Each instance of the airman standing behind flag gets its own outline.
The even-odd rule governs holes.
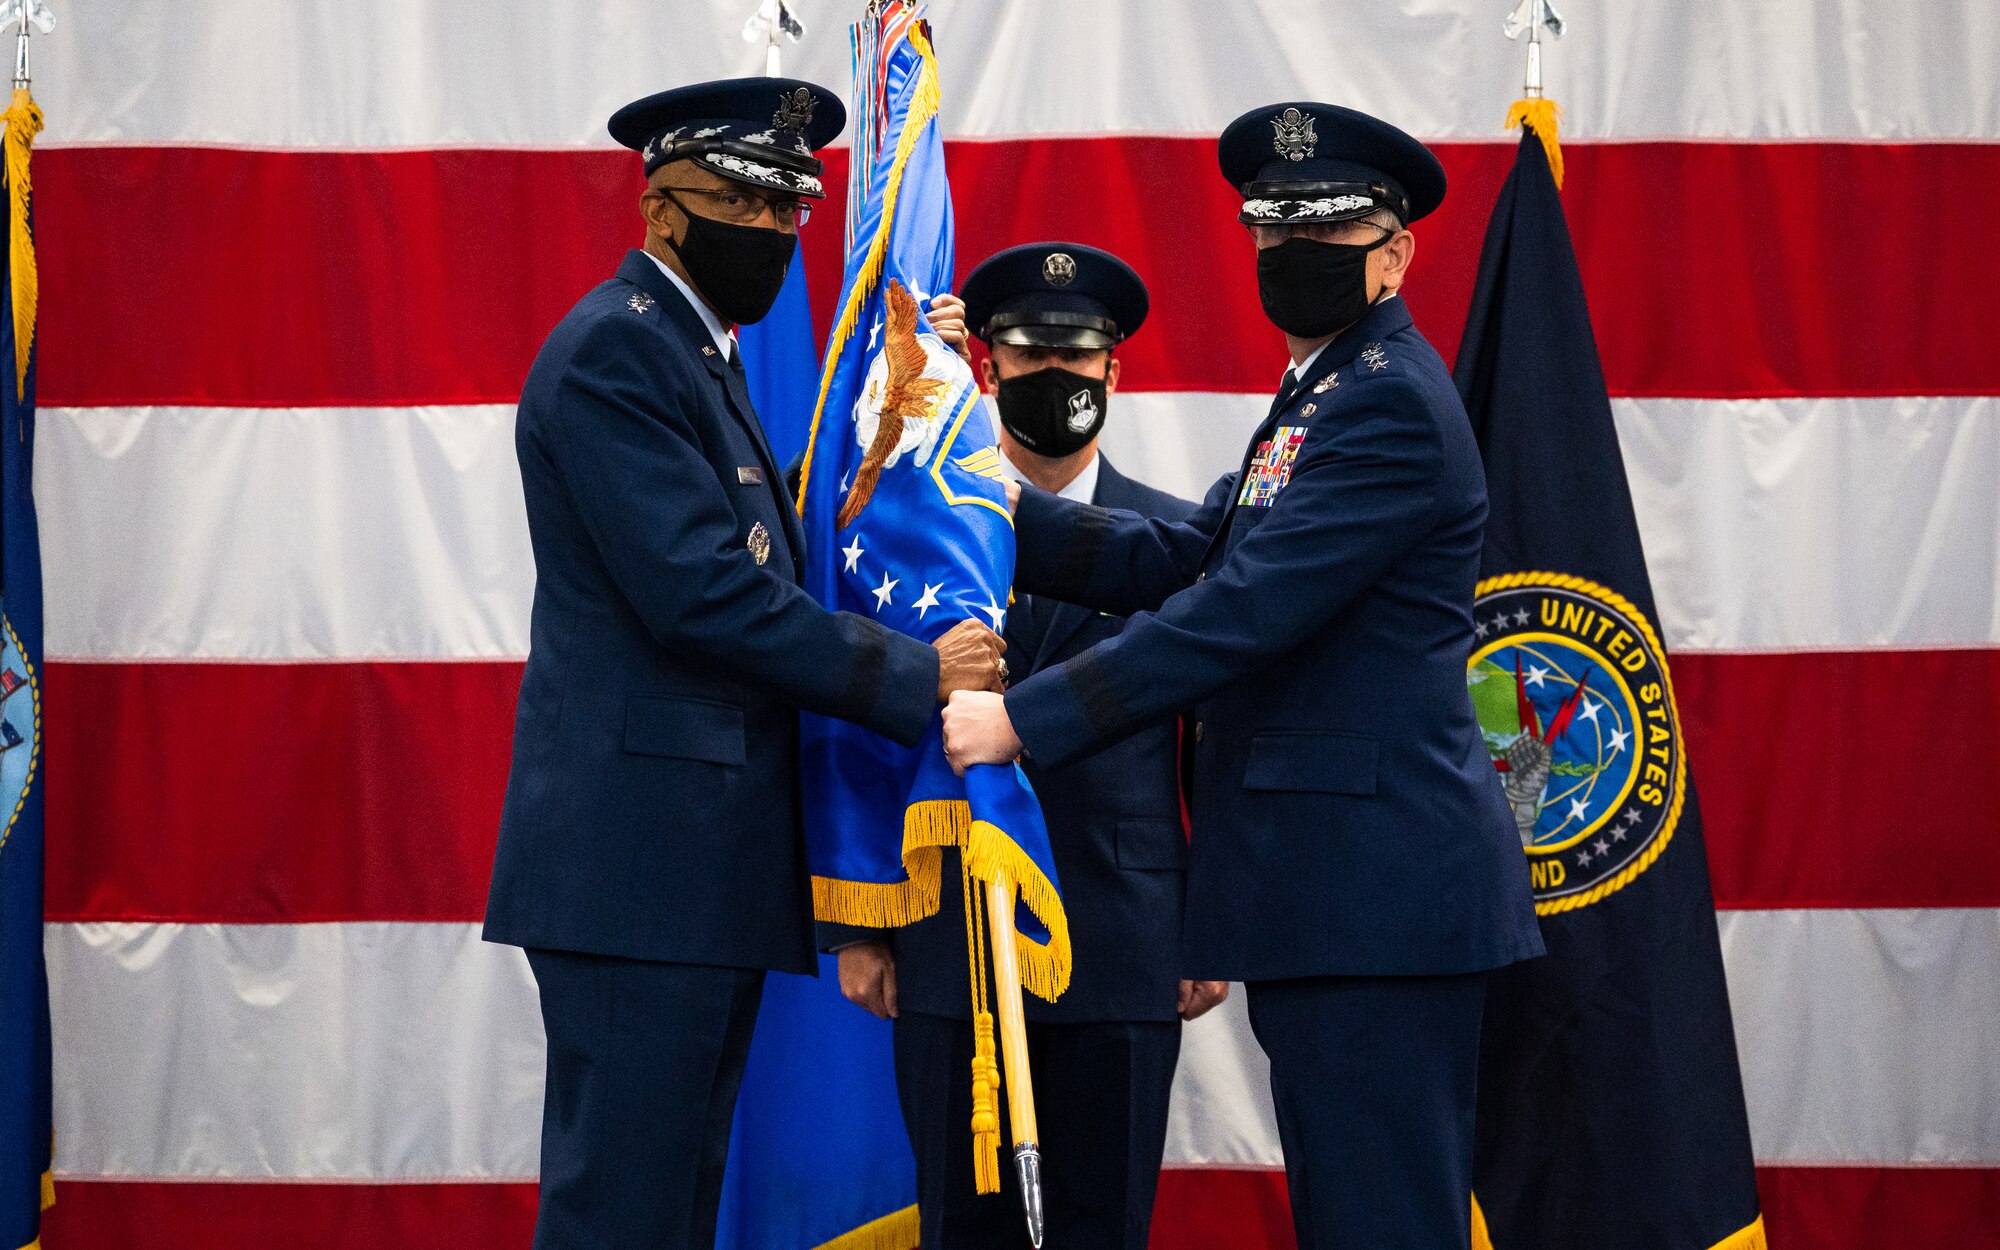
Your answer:
[[[1396,127],[1346,108],[1302,101],[1253,110],[1225,129],[1218,155],[1255,245],[1260,300],[1295,361],[1241,463],[1185,523],[1151,521],[1021,487],[1017,505],[1020,587],[1133,617],[1121,634],[1006,691],[955,695],[945,714],[947,745],[960,765],[1029,753],[1041,768],[1060,768],[1177,709],[1194,708],[1193,825],[1184,946],[1186,976],[1246,982],[1251,1024],[1267,1056],[1299,1245],[1305,1250],[1461,1250],[1469,1244],[1474,1103],[1486,972],[1542,952],[1518,837],[1463,683],[1487,503],[1478,452],[1451,377],[1398,298],[1416,249],[1407,227],[1443,200],[1445,175],[1432,153]]]

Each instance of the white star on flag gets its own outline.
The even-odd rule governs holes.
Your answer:
[[[1580,823],[1585,823],[1588,819],[1588,809],[1585,800],[1580,798],[1571,800],[1567,819],[1575,820]]]
[[[1625,748],[1630,736],[1629,732],[1621,730],[1614,730],[1611,736],[1610,751],[1614,754],[1621,753]]]
[[[888,607],[891,601],[890,597],[893,590],[899,583],[898,579],[891,579],[885,571],[883,584],[872,592],[877,600],[878,608]]]
[[[1602,706],[1585,695],[1581,700],[1581,707],[1578,714],[1580,719],[1595,722]]]
[[[845,571],[851,573],[857,571],[858,562],[864,550],[861,545],[857,534],[852,541],[852,546],[840,549],[846,557],[845,566]]]
[[[992,627],[997,633],[1002,630],[1006,611],[995,604],[993,596],[989,594],[989,604],[977,609],[991,617]]]
[[[1487,635],[1489,631],[1487,624],[1482,621],[1475,621],[1475,635],[1477,639],[1484,639]]]
[[[1551,674],[1551,670],[1531,664],[1523,682],[1527,686],[1543,686]]]
[[[942,584],[933,586],[926,584],[923,594],[914,606],[919,612],[920,620],[923,619],[929,607],[940,606],[939,601],[936,596],[936,592],[942,588]]]
[[[1523,626],[1528,623],[1531,614],[1525,609],[1521,609],[1515,613],[1514,619],[1517,626]]]
[[[1608,854],[1610,847],[1608,842],[1601,838],[1593,842],[1593,849],[1600,855]]]

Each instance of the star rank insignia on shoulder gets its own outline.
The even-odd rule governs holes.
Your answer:
[[[646,313],[656,306],[656,301],[652,296],[640,290],[629,296],[626,305],[630,310],[639,313]]]
[[[1388,362],[1385,350],[1380,342],[1372,342],[1365,347],[1360,354],[1360,360],[1372,371],[1379,371],[1388,368]]]

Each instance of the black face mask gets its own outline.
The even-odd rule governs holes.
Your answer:
[[[1366,286],[1367,255],[1393,238],[1393,232],[1370,244],[1334,244],[1294,236],[1277,245],[1258,251],[1257,276],[1261,303],[1269,321],[1288,334],[1307,340],[1331,335],[1358,322],[1370,306]]]
[[[740,226],[700,216],[669,194],[688,222],[685,237],[679,245],[667,240],[684,266],[694,286],[720,316],[733,324],[755,324],[769,312],[781,289],[797,244],[797,236],[777,229]]]
[[[1042,456],[1059,458],[1083,449],[1098,433],[1105,419],[1107,400],[1105,381],[1055,366],[999,380],[997,401],[1002,424],[1020,444]]]

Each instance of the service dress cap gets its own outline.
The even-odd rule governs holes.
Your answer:
[[[692,158],[714,172],[745,183],[816,199],[823,198],[822,163],[813,153],[832,141],[842,130],[847,116],[841,101],[827,89],[802,81],[769,76],[705,82],[657,93],[628,104],[612,115],[607,128],[617,143],[642,153],[647,176],[671,161]]]
[[[1144,320],[1150,304],[1146,287],[1137,272],[1113,254],[1096,248],[1067,242],[1040,242],[1006,249],[988,258],[973,270],[961,287],[969,327],[988,344],[1106,350],[1130,336]]]
[[[1366,216],[1380,208],[1391,208],[1406,225],[1432,212],[1444,198],[1447,180],[1441,164],[1425,145],[1391,124],[1355,110],[1318,102],[1287,102],[1262,107],[1241,115],[1223,131],[1217,152],[1223,175],[1245,198],[1238,220],[1253,225],[1335,222]]]

